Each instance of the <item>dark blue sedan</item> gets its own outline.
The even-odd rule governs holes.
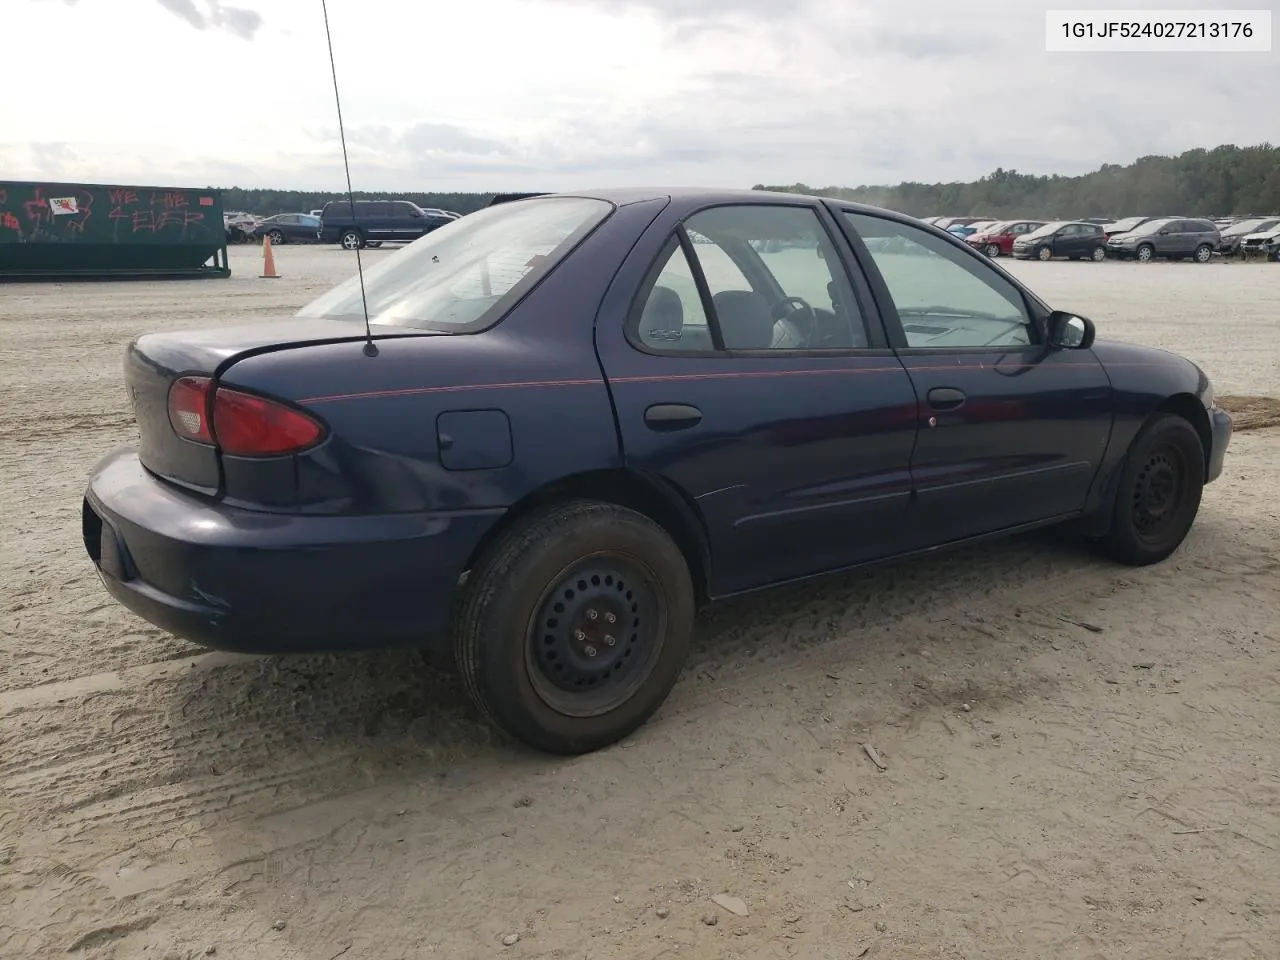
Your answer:
[[[673,687],[689,649],[695,610],[702,602],[909,554],[1066,521],[1107,555],[1135,566],[1164,560],[1181,544],[1198,511],[1203,485],[1219,476],[1232,427],[1199,367],[1158,349],[1096,341],[1090,319],[1054,309],[961,239],[900,214],[833,200],[762,192],[620,191],[514,199],[448,223],[365,272],[324,295],[286,322],[142,336],[128,347],[124,372],[142,439],[95,465],[83,506],[84,544],[111,595],[154,624],[208,647],[260,652],[360,649],[449,638],[467,690],[485,716],[516,737],[547,751],[583,753],[620,739],[646,721]]]

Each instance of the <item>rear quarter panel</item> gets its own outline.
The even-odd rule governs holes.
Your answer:
[[[593,345],[594,322],[605,289],[638,236],[667,202],[656,200],[622,206],[497,325],[477,334],[410,337],[379,342],[377,356],[365,356],[360,342],[311,346],[262,354],[237,362],[224,372],[221,382],[289,399],[324,419],[332,433],[320,447],[280,463],[239,464],[224,457],[228,499],[281,510],[280,485],[292,482],[291,511],[322,514],[457,511],[508,507],[547,483],[582,472],[623,466],[613,407]],[[446,455],[442,463],[441,434],[452,440]],[[510,437],[500,436],[505,416]]]

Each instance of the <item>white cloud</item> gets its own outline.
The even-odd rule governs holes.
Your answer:
[[[1049,54],[1044,51],[1044,12],[1055,0],[842,0],[472,0],[457,4],[416,0],[328,0],[355,185],[372,189],[552,189],[586,185],[808,183],[819,185],[972,178],[998,167],[1077,174],[1107,163],[1227,142],[1280,141],[1280,115],[1272,101],[1280,54]],[[337,188],[344,182],[320,4],[311,0],[19,0],[8,22],[24,40],[10,46],[9,76],[39,78],[40,97],[7,97],[0,159],[8,176],[131,182]],[[73,38],[51,71],[48,50],[56,37]],[[1072,7],[1106,7],[1104,0],[1074,0]]]

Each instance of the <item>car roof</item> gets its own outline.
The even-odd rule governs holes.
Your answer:
[[[601,200],[621,206],[659,199],[665,199],[683,206],[692,208],[723,203],[772,201],[794,203],[798,201],[813,203],[829,202],[857,212],[886,216],[908,223],[919,223],[918,219],[896,210],[828,197],[777,191],[765,191],[748,189],[683,187],[662,188],[620,187],[564,191],[544,194],[530,200],[554,197],[575,197]],[[529,202],[523,199],[512,203]]]

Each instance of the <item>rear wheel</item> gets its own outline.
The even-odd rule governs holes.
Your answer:
[[[1095,262],[1103,262],[1106,258],[1106,249],[1102,246],[1096,246],[1091,253],[1091,259]]]
[[[666,699],[685,661],[692,636],[695,601],[690,571],[678,547],[663,529],[643,515],[615,504],[574,500],[547,508],[514,527],[491,549],[468,578],[455,632],[455,657],[468,694],[479,710],[501,730],[537,749],[560,754],[585,754],[620,740],[642,725]]]
[[[348,250],[357,250],[365,245],[363,237],[359,230],[350,229],[343,232],[340,239],[341,246]]]
[[[1186,419],[1171,413],[1161,413],[1148,422],[1133,441],[1118,483],[1111,530],[1098,545],[1105,554],[1124,563],[1137,566],[1159,562],[1173,553],[1184,540],[1198,512],[1205,477],[1205,455],[1198,433]]]
[[[1210,261],[1212,254],[1212,247],[1208,244],[1202,244],[1196,248],[1194,256],[1197,262],[1206,263]]]

